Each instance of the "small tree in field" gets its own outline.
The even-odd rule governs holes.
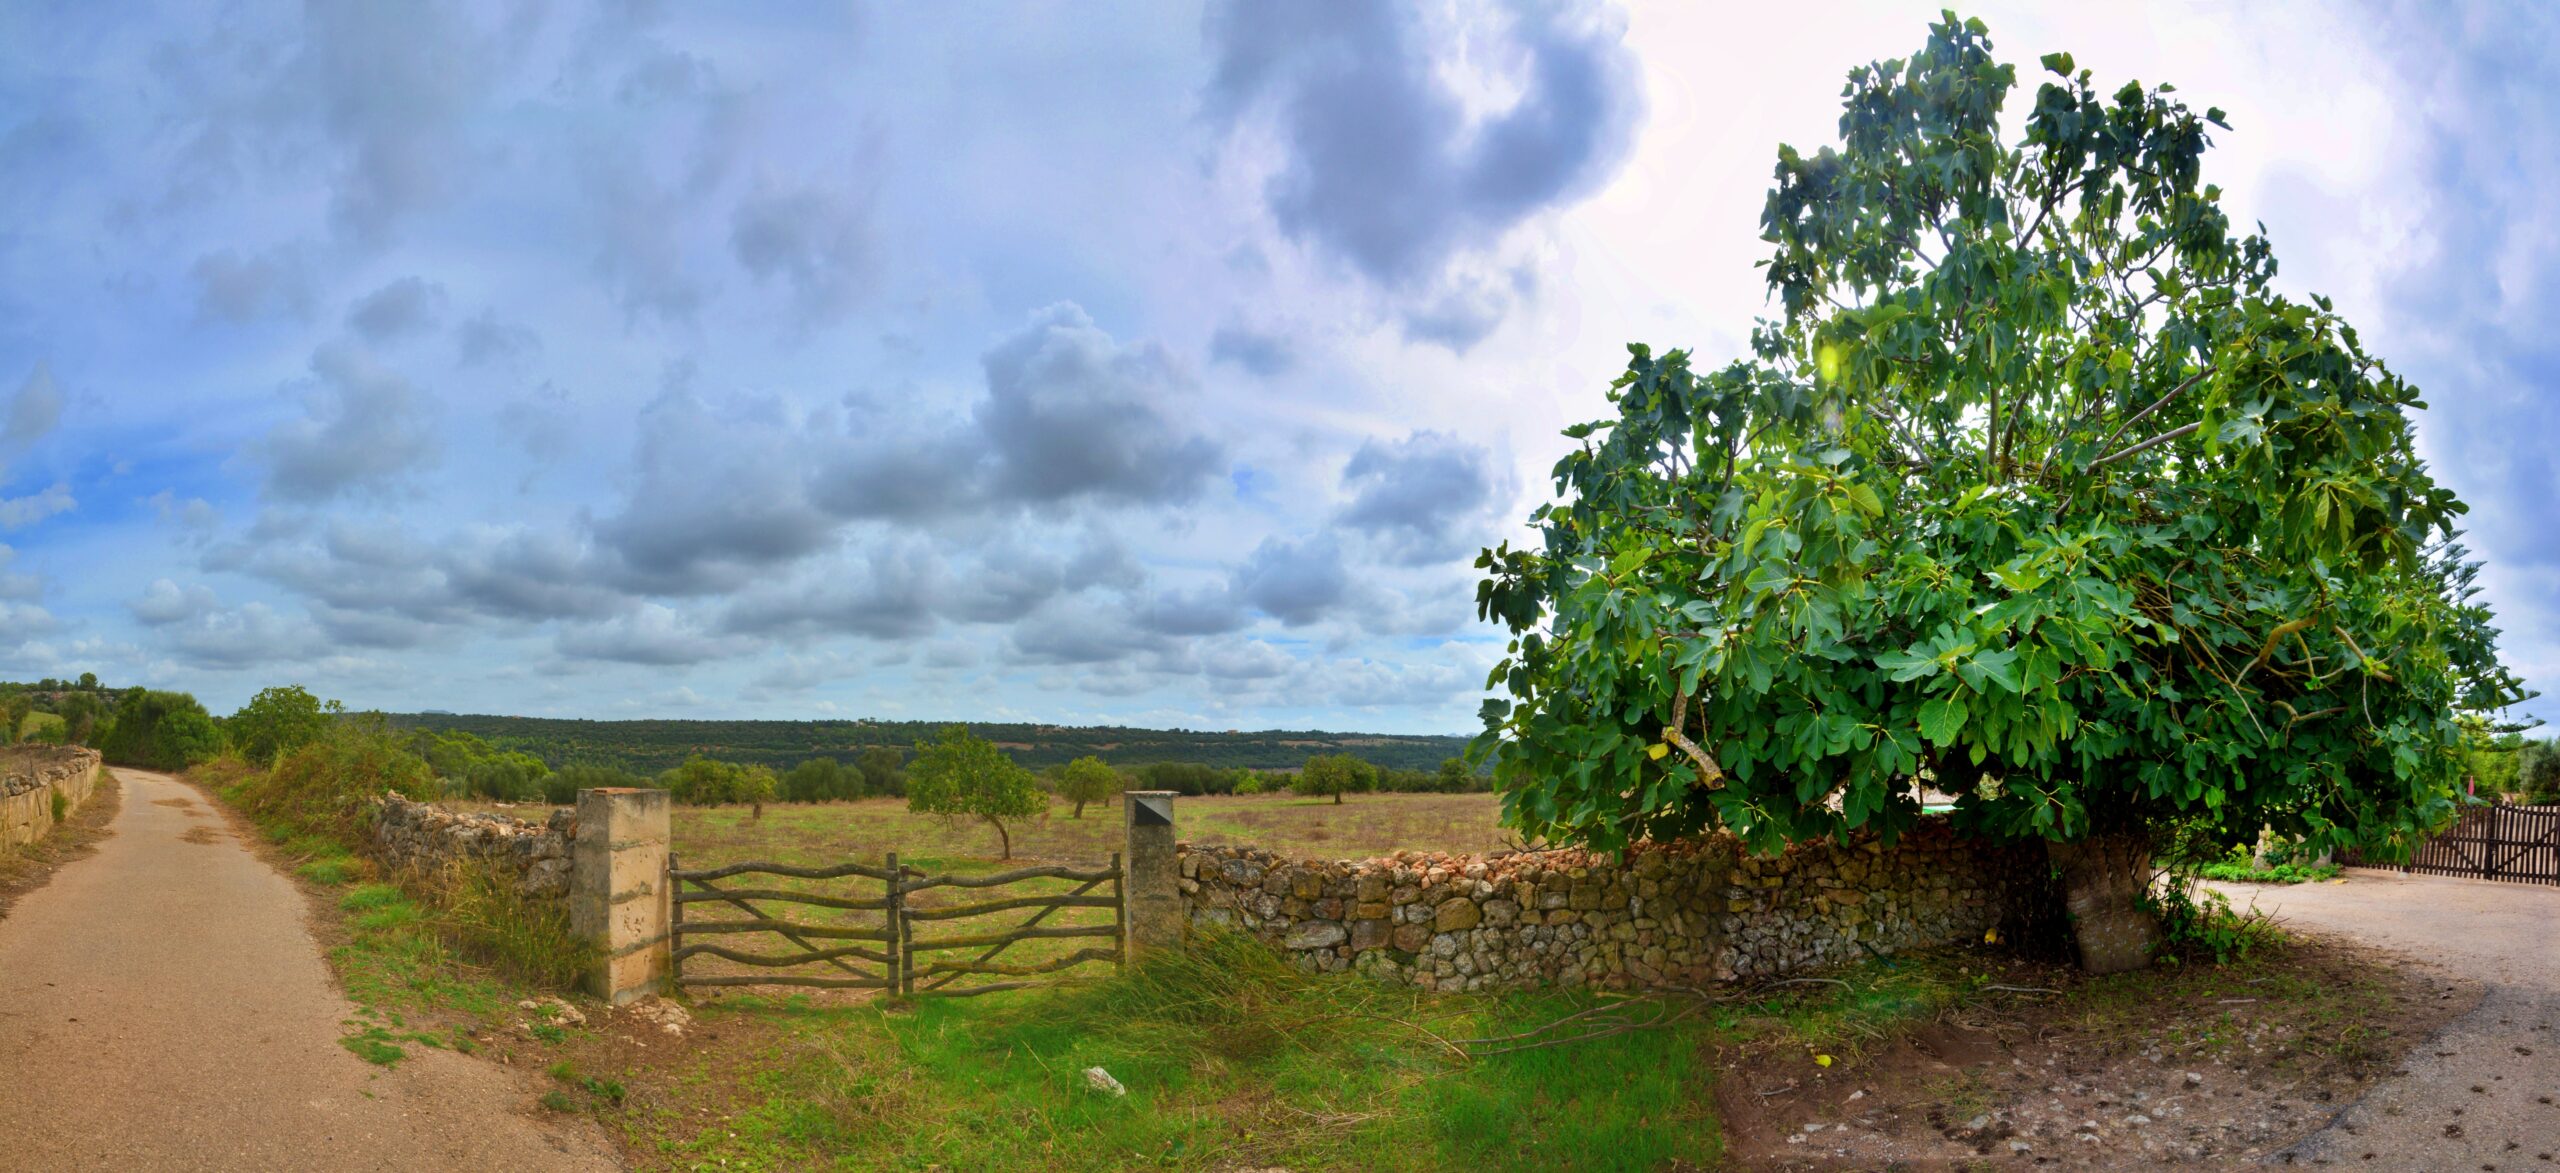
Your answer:
[[[1310,796],[1331,796],[1335,804],[1342,804],[1344,793],[1368,791],[1375,784],[1376,770],[1370,763],[1350,755],[1315,755],[1308,760],[1292,782],[1292,789],[1298,794]]]
[[[1059,776],[1059,796],[1074,804],[1074,817],[1080,819],[1084,807],[1089,803],[1103,801],[1115,789],[1120,788],[1121,780],[1119,773],[1097,757],[1085,756],[1068,763]]]
[[[917,745],[917,756],[905,769],[908,802],[912,811],[982,819],[999,833],[1002,859],[1010,859],[1010,840],[1007,820],[1029,817],[1045,809],[1046,800],[1030,772],[1015,764],[1002,749],[956,725],[945,728],[937,740]]]
[[[2465,507],[2429,475],[2413,444],[2418,392],[2371,355],[2327,300],[2278,293],[2269,241],[2237,235],[2201,169],[2220,110],[2192,111],[2161,87],[2102,90],[2062,52],[2005,139],[2001,112],[2017,82],[1978,22],[1947,18],[1915,57],[1851,70],[1837,146],[1805,154],[1783,145],[1760,221],[1776,318],[1756,324],[1750,355],[1712,372],[1639,345],[1608,394],[1608,417],[1566,430],[1580,445],[1554,468],[1558,501],[1533,513],[1542,548],[1486,552],[1479,610],[1511,631],[1476,753],[1497,748],[1506,819],[1521,832],[1603,847],[1723,826],[1758,850],[1867,828],[1891,837],[1919,821],[1915,779],[1957,797],[1953,823],[1976,838],[2040,841],[2061,873],[2084,968],[2103,973],[2149,965],[2159,930],[2148,903],[2159,833],[2203,825],[2229,841],[2267,824],[2313,849],[2359,847],[2388,859],[2451,818],[2468,744],[2457,716],[2519,701],[2453,526]]]

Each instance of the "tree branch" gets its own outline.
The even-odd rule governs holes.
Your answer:
[[[2084,471],[2092,471],[2101,466],[2130,457],[2157,446],[2193,433],[2200,429],[2201,422],[2188,424],[2137,443],[2105,456],[2093,460]]]
[[[1686,736],[1685,723],[1690,696],[1684,688],[1675,692],[1675,700],[1670,720],[1664,728],[1663,736],[1665,741],[1679,750],[1693,762],[1700,775],[1700,784],[1710,789],[1721,788],[1725,772],[1701,747]]]
[[[2123,421],[2103,440],[2096,447],[2103,449],[2111,445],[2130,428],[2165,405],[2173,398],[2187,389],[2211,371],[2208,367],[2187,378],[2137,413]]]

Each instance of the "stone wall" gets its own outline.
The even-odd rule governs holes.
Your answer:
[[[542,825],[498,815],[460,812],[386,793],[375,802],[372,818],[374,854],[387,866],[433,871],[463,860],[487,862],[518,878],[519,891],[530,897],[566,899],[570,890],[572,858],[577,822],[573,810],[555,810]]]
[[[98,751],[84,747],[29,745],[0,750],[0,849],[36,842],[54,827],[54,795],[61,794],[66,815],[88,799],[98,778],[102,759]]]
[[[1797,845],[1774,857],[1753,857],[1729,836],[1634,847],[1622,861],[1574,850],[1480,856],[1407,852],[1368,861],[1293,861],[1254,848],[1181,845],[1178,885],[1192,921],[1243,928],[1288,953],[1305,969],[1354,970],[1428,989],[1682,985],[1760,977],[1857,961],[1870,955],[1968,940],[2049,920],[2056,902],[2042,845],[1964,842],[1933,818],[1886,847],[1874,836]]]

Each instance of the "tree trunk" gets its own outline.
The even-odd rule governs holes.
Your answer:
[[[1075,802],[1072,818],[1081,819],[1082,812],[1086,804],[1082,799]]]
[[[1332,796],[1334,804],[1339,805],[1343,803],[1343,792],[1336,790]]]
[[[1009,834],[1002,820],[987,815],[987,821],[999,832],[1001,849],[1000,859],[1009,861],[1010,857]]]
[[[2158,924],[2143,902],[2153,870],[2148,832],[2131,830],[2092,834],[2076,842],[2047,841],[2049,859],[2062,873],[2066,904],[2082,966],[2090,974],[2107,974],[2148,968],[2158,937]]]

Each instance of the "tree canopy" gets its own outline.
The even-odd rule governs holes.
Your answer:
[[[1080,818],[1085,805],[1104,800],[1123,786],[1119,773],[1098,757],[1088,755],[1075,759],[1062,768],[1058,777],[1058,791],[1060,796],[1073,804],[1073,817]]]
[[[906,769],[906,788],[911,811],[982,819],[999,833],[1003,859],[1010,859],[1009,820],[1037,815],[1046,809],[1046,800],[1029,771],[1015,764],[1001,748],[955,724],[944,729],[937,740],[918,744],[916,756]]]
[[[1375,785],[1377,772],[1368,762],[1350,755],[1329,754],[1310,756],[1290,784],[1296,793],[1312,796],[1329,796],[1339,805],[1345,793],[1366,792]]]
[[[1710,371],[1639,345],[1607,394],[1614,416],[1567,430],[1578,446],[1554,467],[1558,501],[1531,514],[1543,548],[1487,550],[1478,608],[1512,633],[1477,751],[1499,747],[1507,817],[1524,831],[1609,846],[1721,824],[1759,847],[1866,827],[1894,834],[1919,818],[1915,780],[1955,795],[1957,823],[1975,834],[2066,842],[2193,817],[2387,851],[2448,817],[2465,752],[2457,712],[2494,710],[2520,699],[2455,538],[2462,503],[2430,477],[2412,446],[2418,392],[2371,354],[2328,300],[2279,294],[2273,248],[2262,234],[2236,235],[2201,164],[2222,117],[2133,82],[2107,92],[2056,53],[2011,142],[1999,122],[2016,80],[1979,23],[1947,17],[1916,56],[1851,70],[1836,147],[1780,151],[1760,222],[1777,316],[1757,323],[1749,356]]]
[[[277,755],[323,737],[342,707],[336,700],[325,703],[298,684],[264,688],[222,725],[234,749],[251,762],[270,765]]]

